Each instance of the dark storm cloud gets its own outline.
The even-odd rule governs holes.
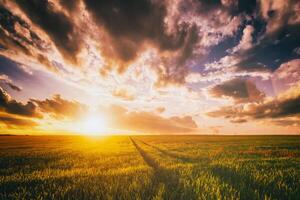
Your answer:
[[[299,24],[299,16],[300,18],[299,10],[300,2],[297,0],[263,0],[265,1],[260,1],[260,17],[264,19],[267,23],[266,32],[268,36],[279,34],[283,28],[284,29],[286,25],[294,25]]]
[[[245,13],[249,15],[254,14],[257,8],[257,0],[240,0],[234,1],[236,0],[231,0],[232,3],[231,4],[232,7],[231,7],[233,14],[241,13]],[[222,1],[224,2],[228,1],[226,0]],[[230,0],[229,1],[230,3]]]
[[[49,36],[62,54],[66,58],[70,61],[76,62],[76,55],[79,51],[81,46],[81,38],[75,26],[70,18],[69,18],[63,13],[57,10],[52,3],[47,0],[15,0],[20,7],[28,16],[32,22],[36,24],[44,30]]]
[[[231,14],[232,15],[237,15],[241,13],[252,14],[255,10],[257,6],[257,4],[256,0],[198,0],[199,4],[198,3],[197,11],[204,14],[211,13],[212,10],[219,9],[228,10]],[[184,7],[187,11],[189,8],[184,6],[187,1],[183,1],[182,6],[183,4],[182,9],[184,9]]]
[[[251,1],[242,2],[229,0],[215,1],[194,1],[196,0],[171,2],[167,1],[135,0],[124,1],[120,0],[105,1],[89,0],[59,0],[59,6],[55,3],[45,0],[15,0],[18,6],[32,22],[40,28],[47,34],[63,56],[74,63],[79,60],[77,56],[83,45],[83,37],[80,32],[80,27],[88,27],[88,24],[81,24],[80,17],[74,11],[81,16],[85,16],[86,11],[92,16],[98,27],[89,27],[86,32],[88,35],[90,30],[94,31],[91,37],[95,39],[96,32],[99,31],[98,43],[100,44],[100,48],[106,62],[102,70],[104,75],[113,68],[117,68],[121,73],[140,56],[142,52],[151,46],[158,50],[157,66],[151,66],[156,72],[158,76],[157,86],[164,86],[168,84],[184,84],[186,76],[189,72],[191,64],[195,64],[195,61],[205,56],[208,51],[208,47],[212,46],[227,37],[233,35],[240,21],[240,17],[241,13],[248,13],[252,12],[252,8],[257,6]],[[53,61],[49,61],[47,54],[37,53],[25,45],[22,43],[13,45],[24,49],[29,55],[35,52],[33,57],[41,63],[48,66],[52,66],[52,71],[58,70],[52,65]],[[226,25],[229,21],[231,24],[224,34],[217,29]],[[32,36],[29,41],[34,41],[35,35],[38,39],[37,33],[32,32]],[[60,10],[60,6],[70,13],[67,14]],[[85,6],[85,10],[79,10],[81,3]],[[201,23],[195,21],[203,21],[203,27]],[[238,17],[237,21],[232,19]],[[171,7],[174,11],[169,11]],[[31,31],[28,25],[28,31]]]
[[[289,90],[282,95],[276,98],[271,99],[267,99],[258,103],[250,103],[242,105],[233,106],[229,106],[223,107],[216,111],[210,112],[207,114],[212,117],[223,117],[233,119],[233,121],[238,120],[244,120],[244,121],[252,119],[278,119],[290,117],[300,117],[300,91],[298,86]]]
[[[295,49],[300,46],[299,34],[300,32],[300,24],[296,25],[289,25],[279,30],[277,35],[267,36],[265,32],[259,34],[258,31],[254,25],[249,25],[245,26],[242,36],[239,43],[235,46],[227,50],[227,54],[215,64],[220,67],[218,68],[223,68],[235,66],[235,72],[270,72],[274,71],[278,68],[283,64],[291,60],[295,59],[300,58],[299,54],[295,53]],[[247,27],[253,27],[254,31],[245,38],[247,31],[245,31]],[[232,62],[223,62],[227,61],[230,60],[234,61]]]
[[[258,70],[267,67],[271,68],[273,70],[277,69],[281,64],[293,59],[300,58],[300,55],[294,53],[294,49],[300,46],[300,41],[299,37],[300,29],[300,25],[294,25],[290,26],[286,26],[275,35],[271,37],[267,37],[260,41],[260,43],[256,45],[250,50],[245,52],[246,58],[241,61],[241,62],[237,64],[241,69],[252,70]]]
[[[88,10],[92,13],[97,22],[105,26],[109,33],[116,39],[122,42],[122,38],[129,39],[128,44],[125,40],[123,46],[130,46],[130,42],[139,43],[147,39],[151,39],[158,43],[161,49],[177,49],[183,44],[187,31],[185,26],[178,27],[177,35],[166,35],[165,30],[164,18],[166,15],[166,9],[164,5],[157,3],[155,4],[147,0],[133,0],[126,2],[119,0],[106,1],[86,0],[85,2]],[[135,48],[127,48],[131,52],[120,54],[120,57],[125,60],[132,59],[137,51]]]
[[[184,84],[186,75],[189,73],[188,63],[187,62],[188,60],[193,58],[193,53],[195,45],[199,39],[198,34],[196,27],[197,26],[192,26],[190,31],[187,36],[183,45],[179,51],[179,56],[175,57],[172,59],[165,59],[163,63],[164,63],[165,67],[162,69],[157,68],[158,80],[156,84],[156,86],[164,86],[171,83],[172,84]]]
[[[29,48],[26,46],[34,46],[38,48],[41,48],[39,44],[40,44],[41,40],[40,39],[35,33],[30,30],[30,26],[23,20],[19,17],[15,15],[5,7],[0,5],[0,24],[2,29],[0,29],[0,33],[1,37],[0,42],[4,49],[16,48],[19,50],[23,51],[26,55],[31,55]],[[17,25],[18,26],[24,30],[29,32],[29,38],[26,37],[16,30]]]
[[[298,12],[299,2],[294,0],[280,1],[267,0],[263,1],[249,0],[186,0],[167,1],[147,0],[113,0],[109,1],[99,0],[60,0],[56,2],[47,0],[14,0],[17,6],[13,3],[7,3],[0,7],[0,22],[2,29],[0,29],[0,51],[14,50],[18,53],[23,52],[49,68],[50,70],[63,73],[63,70],[57,69],[53,63],[58,62],[52,51],[53,43],[66,59],[79,66],[79,53],[91,53],[85,47],[90,45],[101,51],[103,63],[100,74],[107,75],[110,70],[116,69],[122,72],[131,64],[138,60],[143,53],[150,48],[156,50],[153,56],[151,64],[147,63],[157,74],[157,81],[156,86],[165,86],[169,84],[184,84],[186,76],[193,70],[199,71],[203,70],[203,66],[224,56],[231,56],[236,62],[232,65],[238,69],[232,73],[260,71],[265,70],[269,72],[277,68],[286,61],[300,57],[296,50],[300,46],[299,33],[299,16]],[[244,30],[252,26],[247,49],[232,51],[225,51],[235,49],[234,45],[239,45],[238,41],[243,39]],[[43,41],[39,38],[48,39],[43,31],[48,35],[51,41]],[[25,14],[32,23],[27,22],[27,18],[21,19]],[[16,27],[21,27],[21,32],[16,30]],[[43,51],[46,45],[49,51]],[[14,7],[20,8],[21,12],[17,8],[15,14]],[[230,64],[226,63],[222,67],[226,67]],[[33,24],[34,30],[28,25]],[[30,34],[20,34],[26,31]],[[91,15],[93,22],[89,21]]]
[[[254,12],[257,5],[255,0],[186,0],[180,2],[180,6],[179,8],[181,12],[189,12],[191,8],[191,3],[193,3],[194,7],[196,4],[196,11],[200,14],[205,15],[211,13],[216,10],[221,10],[230,12],[231,15],[237,15],[241,13],[244,13],[251,14]]]
[[[162,51],[166,50],[173,51],[177,50],[185,45],[185,42],[190,42],[186,38],[190,35],[190,31],[196,32],[187,24],[178,24],[173,33],[166,33],[166,26],[164,19],[167,13],[164,2],[157,2],[146,0],[136,0],[126,1],[116,0],[108,1],[86,0],[85,3],[87,10],[91,12],[95,20],[100,26],[104,26],[111,39],[109,42],[113,49],[104,49],[104,53],[115,58],[119,59],[123,62],[129,62],[135,59],[140,51],[144,42],[149,42],[153,44]],[[188,53],[183,52],[186,54],[182,56],[182,61]],[[195,39],[193,39],[193,43],[195,44]]]
[[[264,94],[260,91],[259,91],[254,83],[248,80],[240,79],[236,78],[238,79],[233,79],[214,86],[214,87],[210,89],[210,93],[213,97],[222,98],[228,98],[228,97],[233,99],[237,102],[241,102],[254,101],[261,100],[264,96]]]
[[[256,13],[247,23],[254,25],[255,31],[253,34],[253,47],[241,55],[243,57],[242,61],[237,64],[241,70],[258,70],[267,67],[273,70],[277,69],[281,64],[290,60],[300,57],[300,55],[294,54],[294,49],[300,46],[299,34],[300,32],[300,19],[299,8],[300,4],[299,1],[289,0],[283,1],[285,0],[279,1],[266,0],[264,1],[258,1],[259,5],[256,9]]]
[[[220,0],[188,0],[186,1],[180,1],[179,8],[180,13],[186,13],[190,12],[191,9],[193,9],[192,6],[195,6],[195,9],[198,14],[203,15],[210,13],[213,11],[217,9],[222,9],[222,4]]]
[[[60,0],[60,4],[69,11],[72,12],[76,11],[78,8],[80,0]]]
[[[13,114],[30,117],[41,117],[41,116],[37,111],[37,107],[34,103],[30,102],[30,101],[25,104],[20,103],[13,99],[0,87],[0,109],[5,111],[6,113]]]
[[[49,99],[41,100],[32,99],[31,101],[37,104],[39,108],[43,113],[48,114],[57,119],[69,118],[73,119],[74,118],[81,117],[79,116],[87,111],[87,106],[86,106],[75,101],[71,101],[64,99],[59,95],[54,95],[53,98]]]
[[[241,44],[243,39],[247,34],[246,27],[252,27],[252,32],[246,38],[248,38],[247,48],[245,49],[238,48],[238,45],[230,48],[225,53],[221,54],[226,57],[230,56],[238,62],[232,64],[237,67],[237,72],[242,71],[250,72],[259,71],[275,71],[281,64],[293,59],[300,58],[299,54],[295,53],[295,49],[300,46],[299,34],[300,32],[300,18],[299,9],[300,5],[299,1],[290,0],[282,1],[265,0],[263,1],[243,1],[234,3],[230,3],[233,1],[221,1],[224,2],[229,2],[231,13],[234,15],[241,12],[245,17],[240,27],[240,30],[234,36],[235,39],[239,39]],[[225,67],[231,66],[230,64],[226,63],[222,66]],[[243,30],[243,34],[239,36],[240,31]],[[215,53],[214,50],[212,56],[215,57]]]
[[[30,25],[23,20],[19,17],[15,15],[5,7],[0,5],[0,25],[2,29],[0,29],[0,45],[3,47],[0,49],[0,53],[4,53],[8,50],[14,50],[18,55],[21,51],[27,56],[35,58],[36,60],[50,69],[50,70],[55,71],[55,69],[52,64],[47,57],[39,52],[45,50],[43,47],[43,42],[37,34],[33,31],[31,29]]]

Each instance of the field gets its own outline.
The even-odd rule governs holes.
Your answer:
[[[150,199],[277,199],[300,199],[300,136],[129,136],[111,136],[95,138],[76,136],[0,136],[0,199],[139,199],[143,200]]]

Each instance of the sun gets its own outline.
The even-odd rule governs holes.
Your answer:
[[[94,115],[89,115],[82,119],[82,120],[79,127],[79,131],[81,134],[88,135],[104,135],[107,130],[107,124],[104,116],[103,116],[99,114],[92,114]]]

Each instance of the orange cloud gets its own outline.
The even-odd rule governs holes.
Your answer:
[[[162,113],[166,110],[165,107],[157,107],[156,110],[157,113]]]
[[[166,134],[179,133],[189,133],[198,131],[198,127],[194,120],[190,116],[180,117],[176,116],[168,118],[162,117],[156,114],[151,112],[135,111],[129,111],[123,107],[117,106],[112,106],[100,111],[101,112],[105,112],[108,117],[111,124],[114,128],[124,130],[129,130],[138,132],[143,133]]]
[[[87,112],[87,106],[76,101],[71,101],[64,99],[59,95],[55,95],[50,99],[41,100],[31,99],[25,104],[17,101],[11,98],[9,94],[0,87],[0,110],[6,113],[25,117],[34,118],[42,118],[46,115],[50,115],[52,117],[56,119],[65,119],[63,118],[75,119]]]
[[[231,106],[222,107],[218,110],[207,113],[208,116],[215,117],[223,117],[231,119],[232,122],[242,123],[248,121],[252,119],[259,120],[269,119],[274,120],[275,123],[280,124],[280,122],[285,122],[283,123],[288,124],[288,120],[292,117],[293,122],[289,122],[292,124],[296,124],[295,119],[297,120],[297,124],[300,120],[300,86],[296,86],[281,94],[277,97],[271,98],[266,98],[260,102],[255,102],[242,104]]]
[[[19,115],[23,116],[34,117],[41,117],[40,113],[38,112],[37,107],[35,104],[30,101],[25,104],[23,104],[11,98],[9,94],[7,93],[0,87],[0,109],[6,112],[7,113]]]
[[[38,126],[38,123],[35,122],[29,119],[20,118],[13,116],[4,116],[0,115],[0,124],[4,124],[7,128],[12,129],[18,129],[26,127],[26,128],[30,128]]]
[[[120,98],[124,100],[131,101],[135,99],[134,93],[133,95],[132,92],[129,91],[124,88],[120,88],[115,90],[114,90],[112,94],[114,96]]]
[[[40,111],[46,114],[50,114],[53,117],[57,119],[69,118],[72,119],[80,117],[83,114],[87,111],[87,106],[75,101],[69,101],[65,99],[61,98],[61,96],[59,95],[54,95],[52,99],[38,100],[32,99],[31,101],[37,104]]]

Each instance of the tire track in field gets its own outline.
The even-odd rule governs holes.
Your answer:
[[[158,163],[153,159],[138,145],[137,144],[135,141],[136,140],[133,140],[130,136],[130,139],[133,144],[144,160],[147,164],[148,165],[156,171],[159,170],[160,167]]]
[[[263,192],[263,186],[257,182],[254,181],[250,178],[229,168],[219,165],[213,165],[210,170],[214,176],[218,178],[224,183],[228,184],[233,187],[236,191],[239,191],[241,196],[239,197],[242,199],[250,199],[254,198],[263,199],[266,193],[269,197],[271,194]],[[171,158],[179,159],[180,161],[185,162],[202,162],[199,160],[194,160],[191,158],[186,157],[178,155],[178,154],[171,152],[168,151],[147,143],[141,140],[135,140],[139,142],[154,149]],[[255,191],[259,191],[259,194],[255,193]],[[241,184],[242,186],[243,189],[241,189]]]
[[[184,163],[188,162],[191,163],[198,163],[199,161],[199,159],[196,159],[181,155],[179,155],[179,154],[168,151],[155,146],[147,143],[141,140],[137,140],[140,142],[152,148],[169,157],[177,159]]]
[[[132,143],[137,150],[140,154],[147,165],[151,167],[154,171],[154,176],[152,180],[154,184],[154,186],[158,187],[157,195],[153,198],[156,199],[185,199],[180,196],[180,191],[183,191],[183,188],[179,188],[179,178],[174,171],[169,170],[160,166],[158,162],[154,159],[144,150],[140,147],[132,137],[129,137]]]

